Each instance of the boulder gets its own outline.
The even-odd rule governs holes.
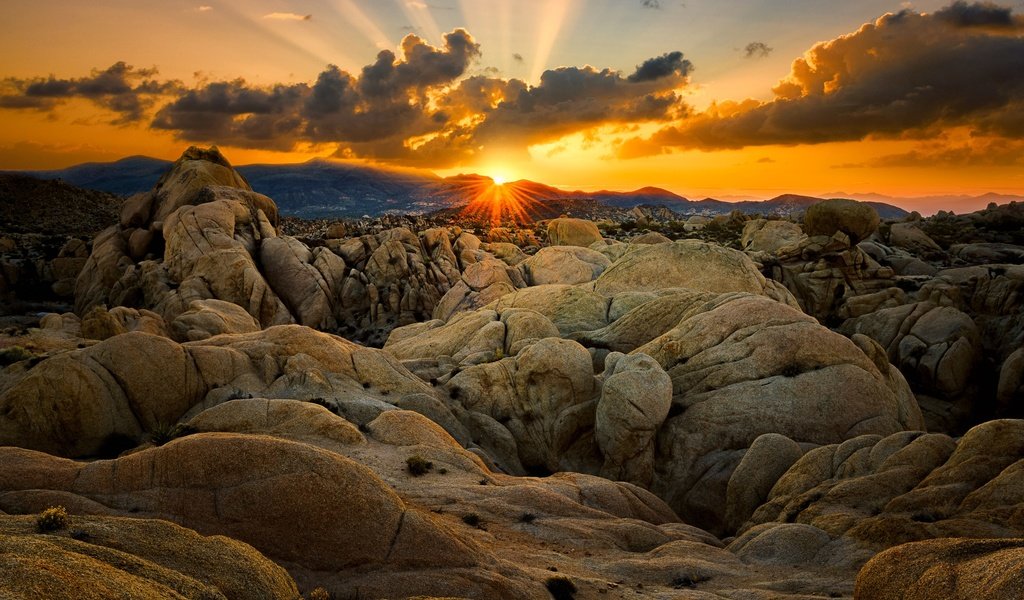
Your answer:
[[[856,244],[865,239],[877,230],[880,222],[879,216],[876,210],[868,204],[846,199],[832,199],[817,203],[808,208],[804,218],[804,230],[810,236],[822,235],[831,237],[837,232],[841,232],[850,237],[851,243]]]
[[[593,283],[594,291],[607,296],[629,291],[654,291],[667,288],[686,288],[698,291],[720,292],[746,292],[765,294],[768,284],[753,262],[743,253],[716,245],[695,240],[684,240],[666,244],[640,246],[631,250],[605,270]]]
[[[627,355],[612,353],[606,357],[601,397],[596,408],[594,428],[595,439],[604,459],[601,475],[616,481],[628,481],[642,485],[649,485],[654,470],[654,437],[667,416],[672,402],[672,380],[653,359],[643,354]]]
[[[926,600],[937,598],[952,600],[973,600],[979,598],[990,600],[1010,600],[1024,597],[1024,540],[940,539],[905,544],[879,554],[866,564],[857,577],[855,598],[866,600],[876,598],[900,598],[904,600]]]
[[[605,255],[592,249],[573,246],[553,246],[543,248],[534,255],[521,263],[524,278],[529,285],[561,284],[578,284],[591,282],[607,269],[612,263]]]
[[[38,600],[72,597],[91,600],[110,598],[224,598],[233,599],[256,598],[293,600],[299,593],[295,583],[286,571],[245,543],[222,536],[204,536],[166,520],[73,515],[73,529],[38,535],[33,517],[0,517],[0,555],[4,568],[0,583],[0,596]]]
[[[741,239],[741,245],[744,250],[755,252],[766,252],[773,253],[785,246],[798,243],[806,237],[799,225],[786,221],[756,219],[745,223]]]
[[[596,225],[591,221],[580,219],[567,218],[563,217],[551,221],[548,225],[548,241],[553,246],[579,246],[585,248],[602,239],[601,235]]]
[[[260,330],[260,324],[247,312],[236,304],[219,300],[207,299],[190,302],[188,309],[177,317],[169,326],[175,340],[182,341],[197,341],[224,334],[252,333]]]

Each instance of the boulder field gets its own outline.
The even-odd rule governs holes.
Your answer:
[[[37,353],[0,371],[0,597],[167,598],[686,598],[1020,598],[1024,511],[1024,420],[1010,418],[1019,407],[1024,378],[1019,267],[959,267],[924,275],[895,275],[904,252],[935,253],[915,224],[878,240],[879,219],[868,206],[839,202],[815,205],[803,224],[750,220],[737,248],[647,234],[630,244],[606,239],[591,221],[555,218],[547,226],[548,246],[524,252],[507,229],[482,238],[458,228],[392,229],[348,239],[338,226],[318,245],[280,234],[274,201],[255,192],[216,149],[191,148],[150,192],[128,199],[117,223],[99,234],[75,284],[76,313],[47,315],[22,341]],[[59,506],[69,514],[44,520],[44,510]]]

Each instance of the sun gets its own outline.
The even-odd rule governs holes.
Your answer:
[[[508,177],[504,174],[500,173],[495,173],[490,176],[496,186],[501,186],[505,185],[508,181]]]

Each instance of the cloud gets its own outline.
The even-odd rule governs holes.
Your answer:
[[[183,141],[286,151],[300,144],[335,145],[338,155],[433,167],[453,166],[492,148],[514,153],[576,133],[589,134],[606,125],[634,126],[639,123],[670,124],[689,112],[679,92],[688,85],[693,66],[680,52],[670,52],[642,62],[631,72],[585,67],[561,67],[544,71],[537,85],[498,76],[498,72],[473,68],[481,55],[480,45],[466,30],[456,29],[444,35],[441,46],[433,46],[415,34],[406,35],[397,51],[383,50],[366,66],[351,72],[330,64],[311,82],[258,85],[240,78],[216,82],[201,76],[188,87],[177,81],[158,81],[156,70],[138,69],[122,63],[80,79],[41,78],[0,82],[0,109],[36,109],[58,115],[53,109],[70,98],[84,98],[117,113],[119,122],[144,122],[153,130],[168,131]]]
[[[484,74],[468,75],[469,67],[481,54],[479,45],[466,30],[457,29],[445,35],[443,47],[434,47],[412,33],[404,38],[397,55],[387,49],[355,74],[330,65],[312,84],[282,84],[270,87],[254,86],[243,80],[207,83],[187,91],[160,109],[151,123],[153,128],[172,131],[181,139],[247,147],[287,149],[298,143],[339,144],[338,155],[434,166],[447,166],[472,157],[488,147],[517,148],[525,152],[525,147],[607,124],[645,122],[670,122],[687,110],[676,91],[687,84],[692,65],[677,51],[644,62],[629,76],[617,71],[590,67],[563,67],[546,71],[537,86]]]
[[[658,10],[662,8],[660,0],[642,0],[641,5],[644,8]]]
[[[176,93],[182,88],[179,81],[156,81],[157,69],[139,69],[122,62],[118,62],[104,70],[95,69],[88,77],[65,79],[50,76],[46,78],[24,79],[9,78],[0,83],[0,108],[52,110],[69,100],[77,98],[86,99],[103,108],[118,114],[112,123],[121,125],[140,121],[158,97]]]
[[[744,50],[746,58],[767,58],[773,51],[773,49],[763,42],[759,42],[755,41],[747,44]]]
[[[208,5],[201,5],[197,7],[194,9],[198,12],[208,12],[213,10],[213,7]]]
[[[513,60],[518,63],[522,63],[524,62],[524,58],[522,54],[518,53],[514,53],[512,56]]]
[[[838,165],[834,168],[926,168],[930,169],[946,167],[1017,167],[1024,166],[1024,141],[1018,140],[994,139],[995,140],[979,140],[953,145],[940,142],[924,144],[908,152],[883,156],[863,163]]]
[[[1022,18],[1014,15],[1012,8],[1000,6],[990,2],[978,2],[970,4],[962,0],[957,0],[950,5],[936,12],[935,18],[957,27],[976,27],[1000,29],[1014,29],[1022,26]]]
[[[313,18],[311,14],[302,15],[288,12],[273,12],[263,16],[263,19],[271,20],[290,21],[309,21]]]
[[[628,81],[635,82],[651,81],[677,74],[685,78],[694,70],[691,62],[683,58],[683,52],[675,51],[648,60],[637,66],[635,72],[628,77]]]
[[[647,138],[647,149],[695,148],[708,150],[779,144],[789,145],[861,140],[868,138],[926,138],[951,127],[969,126],[976,135],[1011,137],[1024,135],[1024,39],[1018,18],[1008,11],[987,3],[971,4],[957,2],[933,14],[921,14],[907,10],[884,16],[853,33],[816,45],[793,63],[790,74],[774,88],[775,99],[767,101],[720,102]],[[631,156],[640,145],[635,143],[629,147]]]

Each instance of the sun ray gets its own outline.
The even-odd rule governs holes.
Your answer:
[[[243,10],[238,8],[231,3],[225,2],[217,5],[219,9],[248,22],[268,38],[273,40],[279,44],[306,57],[321,65],[339,62],[338,52],[334,47],[329,47],[321,41],[317,43],[313,42],[308,34],[308,27],[313,24],[304,22],[300,24],[305,29],[305,33],[297,27],[280,27],[274,25],[281,25],[263,19],[262,15],[257,15],[250,10]]]
[[[395,0],[401,7],[405,15],[425,38],[432,44],[441,44],[443,39],[443,35],[437,23],[430,12],[430,6],[421,0]]]
[[[537,30],[537,43],[533,59],[530,82],[536,84],[548,66],[547,62],[563,28],[578,12],[580,5],[580,0],[561,0],[554,2],[544,2],[544,9],[539,11],[539,22]]]
[[[469,201],[459,212],[461,218],[473,221],[486,221],[493,227],[508,224],[529,224],[541,218],[541,201],[522,182],[507,182],[499,183],[497,178],[478,177],[465,181],[462,185],[462,190]]]
[[[353,0],[332,0],[336,12],[351,24],[367,39],[373,43],[380,49],[390,49],[396,47],[392,41],[363,10],[359,8]]]

